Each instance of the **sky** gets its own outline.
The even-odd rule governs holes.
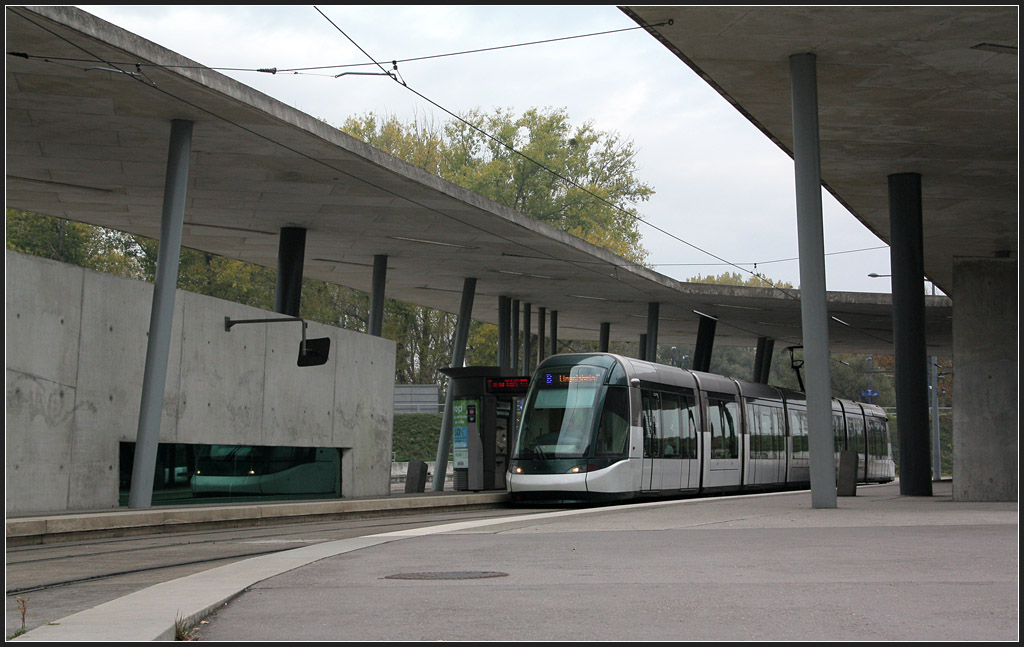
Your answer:
[[[770,141],[660,43],[641,29],[598,35],[590,34],[635,28],[636,24],[614,6],[329,6],[154,6],[80,6],[86,11],[237,80],[295,108],[339,127],[347,117],[372,111],[406,120],[427,119],[441,126],[452,117],[386,76],[349,75],[335,78],[341,69],[271,74],[249,71],[258,68],[290,69],[367,63],[369,55],[379,61],[399,60],[399,72],[408,87],[451,113],[504,108],[519,114],[530,108],[565,108],[574,124],[592,123],[598,130],[614,132],[637,147],[638,177],[656,192],[638,207],[642,218],[655,227],[639,224],[649,264],[660,273],[679,280],[734,271],[748,278],[750,269],[799,287],[798,248],[792,159]],[[890,292],[889,278],[869,278],[868,274],[889,275],[889,248],[827,193],[822,194],[828,291]],[[415,61],[407,59],[578,36],[567,40]]]

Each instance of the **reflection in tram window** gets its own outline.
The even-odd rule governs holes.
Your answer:
[[[531,392],[522,424],[516,458],[527,459],[579,458],[588,455],[594,422],[593,415],[604,378],[605,370],[596,367],[578,366],[570,368],[553,369],[538,378]]]
[[[341,452],[338,448],[247,445],[220,445],[160,443],[158,447],[156,473],[153,488],[152,504],[169,504],[193,501],[214,502],[225,500],[332,498],[341,496]],[[134,443],[122,442],[120,454],[120,504],[126,505],[130,490],[134,456]]]
[[[629,398],[628,389],[621,387],[608,387],[595,444],[597,457],[608,458],[626,457],[629,437]]]

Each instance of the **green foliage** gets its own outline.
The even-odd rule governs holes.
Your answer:
[[[417,119],[405,124],[393,116],[381,117],[371,112],[346,120],[341,129],[380,149],[451,182],[639,263],[647,256],[640,243],[635,204],[648,200],[654,190],[636,177],[636,151],[632,142],[624,142],[617,134],[598,131],[589,123],[573,127],[565,110],[529,110],[517,117],[507,110],[498,109],[489,114],[475,110],[441,127]]]
[[[685,280],[688,282],[710,284],[735,285],[739,286],[762,287],[794,288],[791,283],[782,281],[775,281],[759,273],[752,274],[745,276],[737,272],[724,272],[718,276],[711,275],[703,276],[699,275]]]
[[[49,217],[13,209],[6,209],[6,245],[7,249],[131,278],[140,278],[143,253],[132,236],[64,219]]]
[[[393,435],[393,451],[396,461],[403,462],[411,460],[434,461],[436,457],[438,442],[443,414],[402,414],[394,416]]]

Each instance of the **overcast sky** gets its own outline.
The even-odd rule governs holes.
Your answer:
[[[597,129],[615,132],[638,148],[639,176],[656,194],[639,208],[642,218],[692,245],[749,270],[754,268],[771,278],[799,285],[797,250],[793,161],[652,37],[640,29],[479,53],[399,63],[399,72],[409,87],[452,113],[501,107],[520,113],[529,108],[566,108],[574,124],[592,121]],[[82,6],[84,10],[211,68],[302,68],[365,63],[368,59],[339,29],[375,60],[399,60],[633,28],[637,25],[614,6],[318,6],[302,6]],[[451,117],[385,76],[352,75],[334,79],[340,68],[295,74],[221,70],[226,74],[304,112],[335,125],[364,112],[433,119],[440,126]],[[868,278],[868,273],[889,274],[889,249],[826,193],[823,197],[827,284],[829,291],[889,292],[889,278]],[[643,244],[656,271],[678,279],[738,270],[642,223]]]

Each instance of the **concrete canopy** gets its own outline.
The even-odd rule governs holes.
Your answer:
[[[925,275],[953,297],[953,257],[1018,258],[1018,7],[1008,6],[791,7],[629,7],[622,10],[653,34],[791,157],[793,144],[789,56],[813,52],[817,60],[821,171],[824,186],[870,230],[888,243],[890,236],[887,176],[896,173],[919,173],[922,177],[924,258]],[[648,27],[671,20],[673,24]]]
[[[464,277],[477,278],[474,319],[496,323],[499,294],[559,312],[560,339],[597,339],[601,322],[610,322],[612,339],[634,341],[646,331],[648,302],[660,302],[660,343],[692,343],[701,313],[718,317],[716,343],[753,346],[758,337],[770,337],[783,346],[801,344],[799,292],[681,283],[634,264],[399,161],[299,111],[91,15],[70,7],[7,8],[7,36],[8,55],[7,66],[7,206],[75,220],[154,238],[158,236],[170,121],[181,118],[195,122],[183,245],[272,268],[276,267],[279,231],[288,225],[307,228],[304,276],[369,291],[374,254],[388,255],[387,297],[456,313]],[[831,345],[835,352],[892,352],[890,295],[830,293]],[[939,297],[929,299],[929,349],[941,354],[951,346],[950,300]]]

